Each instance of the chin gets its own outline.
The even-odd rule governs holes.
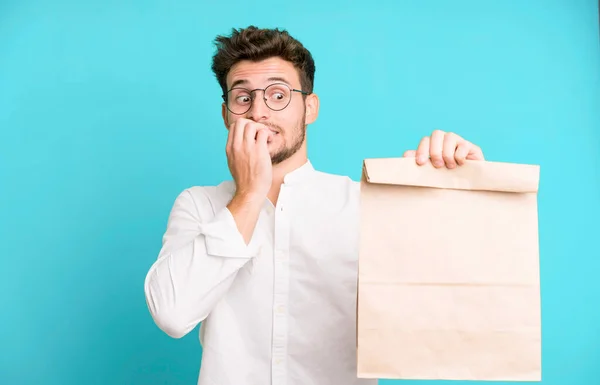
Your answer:
[[[272,160],[279,152],[280,152],[278,148],[273,148],[269,147],[269,154]]]

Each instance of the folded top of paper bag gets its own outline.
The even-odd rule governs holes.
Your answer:
[[[536,165],[483,161],[467,160],[464,164],[453,169],[448,169],[444,167],[437,169],[429,162],[422,166],[417,164],[413,157],[405,158],[372,158],[363,160],[363,180],[369,183],[417,186],[436,188],[526,193],[534,193],[538,192],[540,167]]]

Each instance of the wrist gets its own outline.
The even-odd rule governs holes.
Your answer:
[[[266,190],[264,193],[256,191],[250,190],[246,190],[238,189],[234,195],[233,200],[239,201],[241,203],[251,205],[258,205],[262,206],[267,195]]]
[[[252,235],[266,197],[259,198],[259,196],[255,195],[237,194],[237,192],[227,206],[227,208],[233,217],[239,231],[242,235],[246,243],[249,244]]]
[[[264,203],[266,196],[259,194],[255,193],[243,192],[237,192],[229,203],[228,207],[237,211],[243,210],[244,211],[260,211]]]

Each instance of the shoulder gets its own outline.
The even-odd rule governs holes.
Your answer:
[[[360,186],[359,182],[355,181],[348,176],[340,174],[333,173],[317,170],[316,169],[314,173],[315,177],[314,180],[318,183],[325,183],[333,185],[337,185],[353,189]]]
[[[216,201],[224,199],[228,199],[232,197],[235,191],[235,185],[233,181],[224,181],[219,184],[215,185],[211,185],[193,186],[186,189],[182,192],[188,194],[193,197],[199,199],[208,199],[211,201]]]
[[[316,170],[314,174],[313,183],[316,185],[314,186],[327,195],[330,195],[338,197],[342,196],[351,199],[358,197],[360,190],[360,183],[350,178],[349,176]]]
[[[227,205],[233,196],[235,189],[235,185],[233,181],[224,181],[217,185],[201,185],[188,187],[179,193],[175,199],[174,207],[185,206],[189,209],[193,209],[203,216],[207,214],[214,214]]]

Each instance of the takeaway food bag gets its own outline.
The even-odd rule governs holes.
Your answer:
[[[541,320],[537,197],[540,166],[482,161],[470,161],[456,169],[435,169],[432,165],[418,166],[413,158],[378,158],[364,160],[361,184],[361,227],[359,259],[357,321],[357,377],[367,378],[514,381],[541,381]]]

